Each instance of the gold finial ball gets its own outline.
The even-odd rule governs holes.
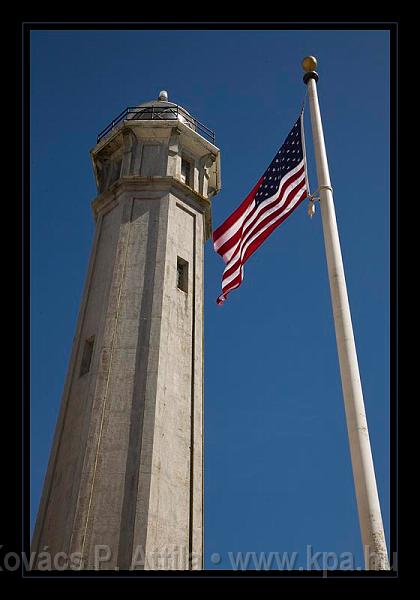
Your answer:
[[[302,61],[302,65],[303,69],[307,72],[311,71],[315,71],[317,66],[317,59],[313,56],[307,56]]]

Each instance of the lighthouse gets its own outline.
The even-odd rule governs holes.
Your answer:
[[[47,547],[51,556],[75,557],[75,568],[91,570],[166,569],[184,570],[203,569],[203,264],[204,244],[211,235],[211,200],[220,189],[220,154],[212,132],[184,108],[168,100],[168,94],[163,90],[156,100],[125,109],[98,136],[91,155],[98,192],[91,207],[96,226],[83,295],[31,549],[38,554]]]

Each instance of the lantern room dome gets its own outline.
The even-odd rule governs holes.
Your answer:
[[[134,110],[127,116],[127,119],[140,120],[179,120],[192,129],[196,131],[196,121],[186,109],[172,102],[169,102],[167,92],[163,90],[160,93],[158,99],[143,103],[138,106],[138,111]]]

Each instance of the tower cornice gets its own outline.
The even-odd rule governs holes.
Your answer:
[[[203,153],[208,152],[212,153],[216,155],[220,152],[219,148],[201,135],[183,123],[179,120],[145,121],[131,119],[123,120],[123,123],[116,127],[114,132],[110,134],[98,142],[90,151],[91,155],[94,156],[97,154],[111,142],[123,134],[124,131],[131,130],[141,132],[142,137],[148,130],[152,138],[156,138],[156,130],[163,129],[176,129],[180,134],[182,133],[190,137],[203,147]]]
[[[95,198],[91,204],[95,222],[101,213],[106,212],[113,205],[117,202],[120,195],[127,192],[139,193],[139,187],[142,193],[147,192],[163,192],[167,193],[174,191],[182,194],[187,202],[192,202],[195,208],[204,214],[205,237],[206,241],[212,235],[211,210],[211,201],[175,177],[171,176],[136,176],[124,176],[120,178],[107,190]]]

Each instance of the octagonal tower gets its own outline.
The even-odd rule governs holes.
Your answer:
[[[62,551],[83,569],[202,569],[203,545],[203,244],[211,236],[211,198],[220,190],[220,155],[212,133],[181,107],[168,101],[166,92],[161,92],[158,100],[124,110],[99,136],[91,154],[99,194],[92,203],[96,229],[63,396],[31,549],[38,554],[47,545],[52,556]]]

